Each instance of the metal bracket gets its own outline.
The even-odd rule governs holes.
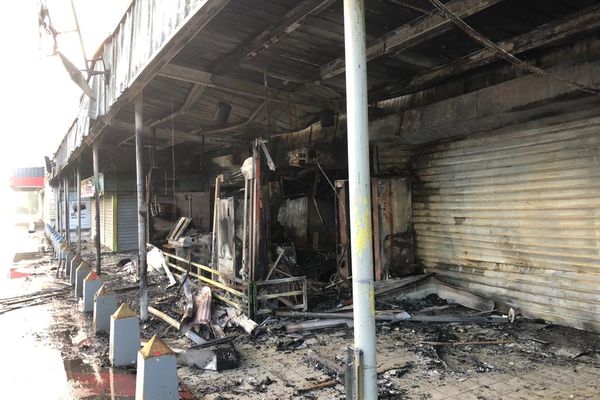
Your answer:
[[[362,360],[363,356],[362,350],[349,346],[347,347],[347,359],[345,379],[346,391],[346,400],[361,400],[364,398],[363,393],[363,384],[362,380],[364,375],[363,372],[364,365]]]

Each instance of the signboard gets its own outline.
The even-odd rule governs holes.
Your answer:
[[[87,198],[94,197],[95,193],[94,177],[92,177],[85,179],[81,181],[81,198]],[[99,182],[100,195],[103,195],[104,191],[104,177],[102,173],[98,174]]]
[[[82,200],[80,204],[81,214],[81,225],[82,229],[90,229],[91,225],[90,212],[90,208],[91,200]],[[70,200],[69,203],[69,225],[71,231],[77,229],[77,200]],[[72,199],[76,196],[75,192],[71,192],[70,197]],[[65,227],[65,221],[63,221],[62,224],[63,230]]]

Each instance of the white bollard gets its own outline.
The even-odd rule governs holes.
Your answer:
[[[172,350],[155,334],[150,341],[138,352],[137,359],[136,393],[135,400],[179,400],[176,356]]]
[[[137,354],[140,349],[140,336],[139,319],[136,313],[128,307],[124,302],[115,313],[111,315],[110,326],[109,355],[110,362],[114,366],[125,366],[135,364],[137,359]]]
[[[78,299],[83,296],[83,280],[92,270],[86,262],[82,262],[77,268],[75,274],[75,298]]]
[[[76,256],[76,254],[69,249],[68,248],[65,254],[65,260],[64,271],[65,277],[70,277],[71,272],[70,267],[73,260]]]
[[[102,285],[102,281],[96,273],[95,271],[91,271],[84,279],[83,284],[83,307],[82,311],[86,313],[91,313],[94,309],[94,301],[95,295]]]
[[[108,287],[105,282],[95,294],[94,309],[94,313],[93,317],[94,321],[94,329],[96,333],[103,332],[109,332],[110,328],[110,317],[117,309],[117,300],[116,296]]]
[[[72,260],[68,266],[70,282],[73,286],[75,283],[76,268],[83,262],[83,259],[78,255],[76,255]]]

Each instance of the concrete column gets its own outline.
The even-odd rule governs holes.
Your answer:
[[[150,341],[138,352],[137,359],[136,392],[135,400],[179,400],[176,356],[172,350],[155,334]]]
[[[76,172],[76,190],[77,212],[77,253],[80,257],[81,255],[82,240],[81,237],[81,181],[81,177],[80,164],[78,162]]]
[[[110,329],[110,317],[117,309],[117,297],[108,287],[105,282],[97,292],[96,292],[94,304],[94,312],[93,316],[94,324],[95,333],[104,332],[108,333]]]
[[[69,189],[69,183],[68,174],[65,174],[64,181],[64,205],[65,227],[65,239],[70,248],[71,243],[70,234],[70,224]]]
[[[138,267],[140,282],[140,319],[145,322],[148,318],[148,300],[146,250],[145,233],[147,209],[145,205],[144,175],[143,160],[144,143],[143,132],[143,98],[141,93],[135,101],[135,133],[136,155],[137,195],[138,221],[138,250],[139,254],[138,261]]]
[[[61,227],[60,218],[60,209],[61,205],[60,200],[60,181],[59,179],[59,184],[55,187],[54,187],[55,215],[55,230],[58,236],[60,236]]]
[[[83,294],[83,283],[84,279],[92,270],[86,262],[82,262],[77,268],[75,272],[75,298],[77,299],[82,298]]]
[[[100,196],[99,173],[99,167],[98,144],[96,141],[93,145],[93,168],[95,191],[94,189],[95,211],[95,239],[96,261],[96,272],[100,277],[101,273],[101,258],[100,235]]]
[[[366,56],[365,13],[364,0],[343,0],[346,78],[348,165],[349,189],[351,250],[354,325],[354,347],[363,353],[363,376],[358,378],[362,388],[362,393],[365,400],[377,400],[376,345],[373,268],[370,175],[369,165],[367,63]]]
[[[97,275],[95,271],[91,271],[83,280],[83,304],[82,311],[85,313],[89,313],[93,312],[94,308],[94,300],[96,292],[99,290],[103,283],[99,276]]]
[[[137,354],[140,349],[140,336],[139,319],[136,313],[128,307],[124,302],[115,313],[111,315],[110,326],[109,355],[110,362],[114,366],[125,366],[135,364],[137,359]]]

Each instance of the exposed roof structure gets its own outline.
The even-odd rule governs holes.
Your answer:
[[[83,98],[80,115],[54,156],[59,170],[80,153],[83,146],[101,137],[105,146],[117,146],[133,143],[133,101],[143,90],[148,138],[155,137],[159,149],[185,141],[205,144],[207,150],[237,143],[242,139],[264,135],[267,127],[272,134],[299,130],[318,120],[322,110],[343,111],[345,94],[342,3],[335,0],[216,0],[174,1],[136,0],[96,57],[95,71],[105,71],[89,78],[96,99]],[[450,98],[518,77],[524,74],[475,41],[426,1],[410,0],[367,0],[368,80],[372,102],[402,97],[398,100],[380,103],[374,117],[397,114],[399,110],[423,106],[445,98]],[[501,48],[535,64],[552,67],[553,61],[538,58],[539,51],[563,45],[572,39],[598,31],[600,24],[600,6],[593,0],[528,1],[504,0],[453,0],[444,2],[448,9]],[[219,102],[231,105],[231,114],[226,124],[215,121],[215,111]],[[396,119],[391,122],[398,130],[403,124]],[[582,90],[576,96],[586,96]]]

